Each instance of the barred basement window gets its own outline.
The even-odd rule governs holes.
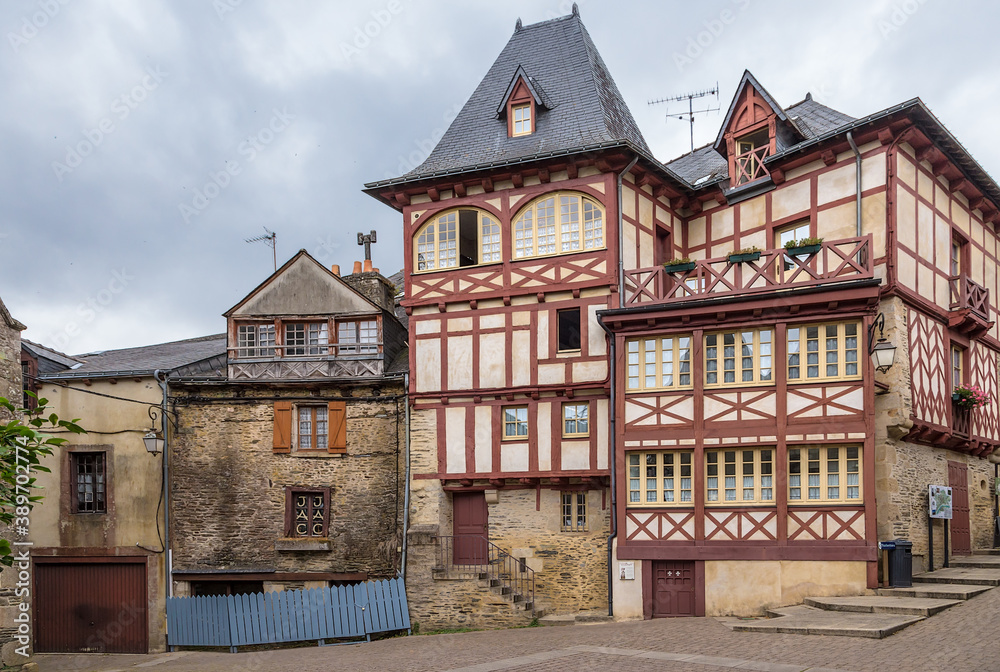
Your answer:
[[[274,349],[275,343],[275,324],[243,324],[238,326],[237,337],[237,357],[273,357],[275,353]]]
[[[774,451],[770,448],[726,451],[706,451],[706,503],[713,504],[751,503],[774,502],[773,481],[774,477],[773,464]]]
[[[772,331],[767,329],[714,333],[705,336],[705,352],[706,386],[767,384],[772,382]]]
[[[626,345],[627,355],[627,389],[632,390],[667,389],[684,389],[692,387],[691,368],[691,343],[692,339],[690,335],[671,335],[673,336],[651,337],[628,340]]]
[[[72,493],[72,500],[71,509],[72,513],[107,513],[106,486],[106,453],[102,452],[84,453],[70,453],[71,463],[71,473],[74,477],[75,481]]]
[[[861,473],[861,449],[856,446],[829,446],[825,447],[790,448],[788,452],[789,466],[789,493],[788,498],[790,502],[839,502],[860,503],[862,499],[860,487]]]
[[[561,527],[562,531],[586,531],[586,502],[587,492],[566,492],[561,495],[562,503],[562,522]]]
[[[692,489],[692,452],[658,451],[645,453],[628,453],[629,487],[629,505],[689,505],[693,504]]]
[[[789,327],[787,332],[788,348],[788,380],[814,380],[857,379],[861,377],[861,370],[859,364],[859,343],[860,323],[856,322]]]
[[[287,536],[294,537],[327,537],[328,513],[327,492],[315,490],[291,490],[289,498],[289,504],[290,524]]]
[[[561,193],[543,197],[525,207],[514,220],[514,259],[563,254],[578,251],[604,248],[603,227],[603,208],[595,201],[577,194]]]

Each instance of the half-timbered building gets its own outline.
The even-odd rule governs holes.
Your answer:
[[[517,559],[511,575],[533,581],[532,605],[557,612],[610,607],[616,618],[753,613],[811,595],[863,593],[881,581],[877,540],[899,536],[913,541],[917,567],[927,563],[927,485],[955,487],[954,553],[990,544],[989,454],[998,446],[995,319],[998,187],[918,99],[857,119],[810,98],[783,108],[749,72],[744,74],[714,142],[664,165],[653,157],[574,8],[569,17],[517,28],[507,45],[425,163],[399,178],[366,185],[366,191],[403,214],[405,306],[410,318],[412,505],[408,583],[416,619],[434,623],[508,623],[511,612],[482,592],[497,579],[473,586],[498,560]],[[993,404],[972,411],[951,399],[955,385],[981,386]],[[879,338],[896,347],[895,365],[877,373],[869,352]]]

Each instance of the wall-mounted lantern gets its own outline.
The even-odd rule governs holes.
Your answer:
[[[156,428],[157,415],[154,407],[149,407],[148,412],[151,422],[151,426],[149,430],[143,437],[143,442],[148,453],[155,456],[164,450],[164,441],[162,432]]]
[[[884,337],[884,327],[885,321],[884,314],[880,313],[870,326],[868,335],[869,349],[869,354],[877,371],[885,373],[893,366],[895,357],[896,346],[889,342]],[[876,327],[879,329],[879,338],[875,342],[874,335]]]

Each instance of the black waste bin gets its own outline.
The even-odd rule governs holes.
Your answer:
[[[893,542],[894,548],[886,549],[889,583],[891,588],[912,587],[912,542],[906,540],[898,539]]]

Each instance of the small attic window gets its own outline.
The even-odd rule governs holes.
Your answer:
[[[523,104],[517,104],[512,106],[512,116],[513,122],[511,136],[516,137],[532,134],[532,112],[530,103]]]
[[[769,133],[767,127],[736,139],[735,174],[735,184],[745,184],[766,176],[769,174],[764,164],[764,159],[769,155],[770,145]]]

